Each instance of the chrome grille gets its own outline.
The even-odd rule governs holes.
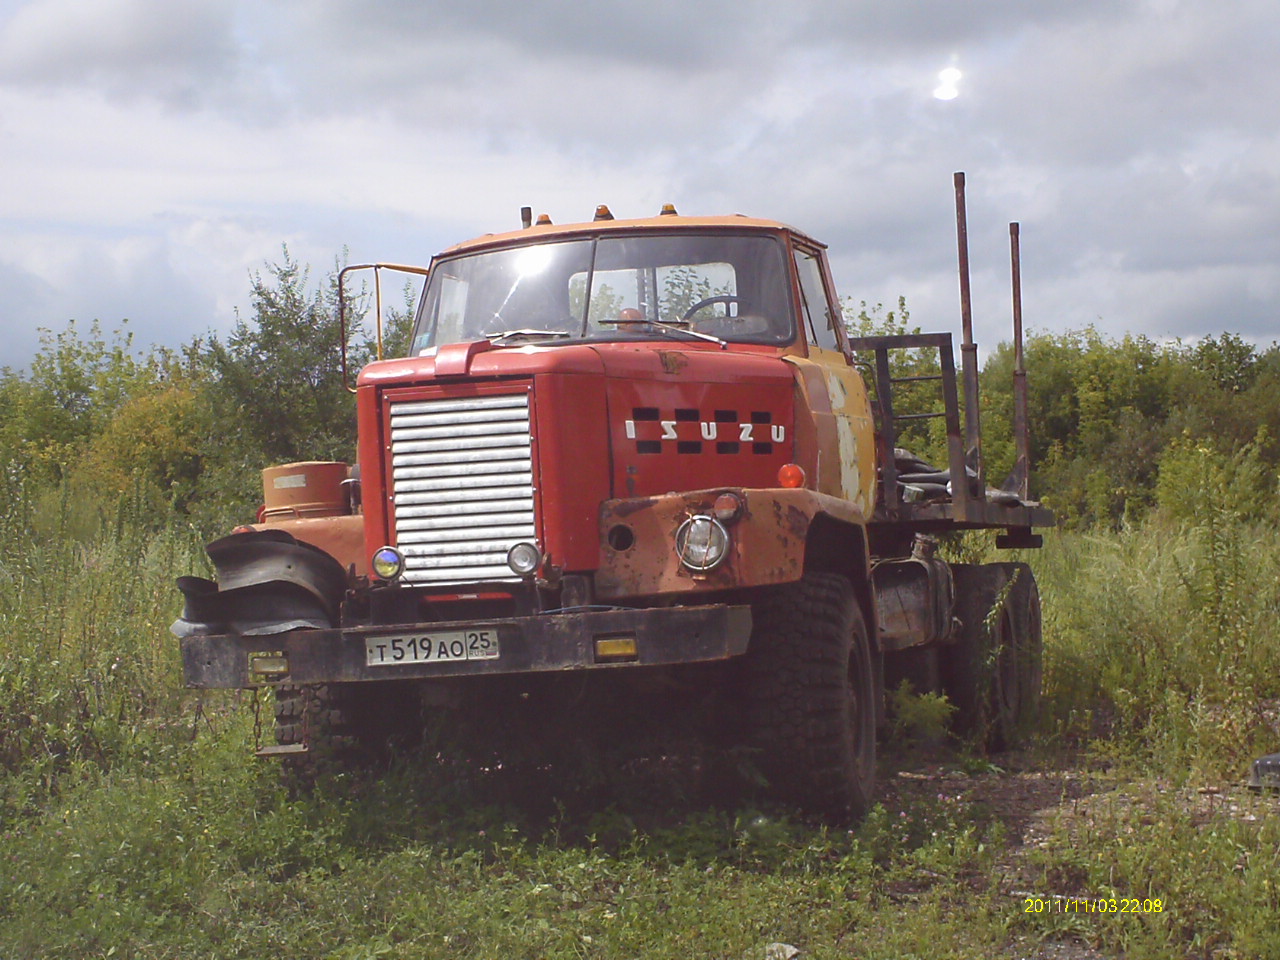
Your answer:
[[[518,580],[506,563],[507,553],[515,543],[535,540],[532,471],[528,393],[392,403],[390,413],[396,544],[406,557],[405,582],[416,584],[446,584]]]

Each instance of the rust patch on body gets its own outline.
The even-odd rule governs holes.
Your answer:
[[[861,526],[864,521],[854,505],[805,489],[712,488],[704,491],[638,499],[605,501],[601,508],[600,560],[595,575],[597,597],[603,599],[683,593],[691,591],[763,586],[797,580],[803,574],[807,534],[815,516],[822,513],[844,523]],[[723,564],[706,574],[693,574],[681,565],[673,547],[676,529],[686,517],[710,511],[717,496],[728,490],[744,501],[743,513],[728,525],[732,543],[731,552]],[[611,548],[607,536],[610,526],[624,519],[634,535],[634,544],[621,551]]]
[[[656,501],[652,499],[639,499],[628,501],[616,501],[610,507],[608,512],[618,519],[625,519],[641,511],[652,508]]]
[[[785,511],[785,517],[784,521],[786,529],[796,538],[803,540],[807,535],[811,519],[810,515],[795,505],[788,505]]]
[[[663,368],[666,373],[672,375],[679,375],[688,364],[688,359],[683,353],[666,351],[658,351],[658,357]]]

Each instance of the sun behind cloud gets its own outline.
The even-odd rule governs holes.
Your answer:
[[[945,101],[953,100],[959,96],[958,84],[963,75],[961,71],[954,67],[949,67],[940,71],[938,75],[939,85],[933,90],[933,96],[937,99]]]

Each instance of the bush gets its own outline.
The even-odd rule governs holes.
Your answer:
[[[1262,522],[1275,517],[1276,473],[1264,462],[1263,453],[1269,441],[1264,427],[1251,443],[1233,451],[1222,452],[1206,440],[1194,438],[1188,433],[1171,443],[1161,457],[1155,491],[1156,502],[1159,508],[1175,520],[1198,524],[1207,524],[1225,519],[1235,521]]]

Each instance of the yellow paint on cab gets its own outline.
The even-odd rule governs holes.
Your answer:
[[[817,428],[818,456],[818,477],[815,487],[818,491],[850,501],[866,516],[872,515],[876,493],[876,453],[873,421],[867,389],[862,377],[841,352],[810,347],[810,358],[786,357],[796,368]],[[817,396],[819,389],[825,393],[824,397]]]

